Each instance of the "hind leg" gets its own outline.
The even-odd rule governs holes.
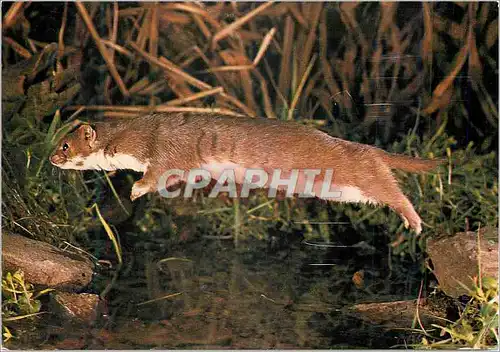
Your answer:
[[[402,192],[398,184],[391,171],[387,169],[379,169],[376,176],[377,182],[372,184],[371,186],[367,185],[363,188],[367,190],[366,195],[371,197],[379,202],[388,206],[398,213],[398,215],[403,219],[406,229],[409,225],[417,234],[420,234],[422,230],[422,222],[420,217],[409,200]]]

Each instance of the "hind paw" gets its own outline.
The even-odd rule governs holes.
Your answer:
[[[422,231],[422,222],[420,218],[418,217],[419,218],[411,219],[410,219],[409,223],[409,227],[414,230],[417,235],[419,235]]]
[[[413,227],[413,228],[415,231],[418,236],[422,231],[422,226],[420,221],[418,224]]]
[[[407,230],[408,229],[410,225],[408,219],[406,217],[402,216],[403,222],[404,222],[404,226]]]
[[[410,220],[404,216],[401,216],[402,219],[404,223],[404,227],[407,229],[411,228],[412,229],[416,232],[417,235],[421,233],[422,231],[421,219],[418,217],[410,219]]]

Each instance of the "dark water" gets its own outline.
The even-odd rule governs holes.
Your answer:
[[[236,247],[233,240],[208,237],[195,231],[181,230],[179,236],[169,235],[165,227],[159,227],[154,233],[127,233],[128,224],[118,225],[123,251],[123,264],[118,277],[104,300],[103,316],[91,327],[76,327],[60,326],[56,321],[48,324],[41,347],[103,349],[140,349],[163,348],[215,349],[232,348],[385,348],[412,343],[412,334],[403,331],[393,332],[361,318],[351,309],[356,303],[390,301],[417,298],[420,281],[419,265],[410,259],[390,256],[386,235],[374,233],[366,234],[370,241],[360,241],[364,236],[351,231],[339,232],[329,244],[320,239],[305,239],[302,233],[284,233],[277,231],[265,240],[244,237]],[[92,291],[99,293],[111,282],[114,271],[102,268],[93,281]],[[117,263],[110,241],[95,244],[106,249],[99,257]],[[187,222],[202,222],[202,214],[194,218],[186,218]]]

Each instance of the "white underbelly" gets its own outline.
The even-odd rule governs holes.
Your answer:
[[[377,204],[375,199],[365,196],[361,190],[355,186],[345,185],[337,185],[333,182],[329,184],[322,179],[316,180],[311,188],[306,186],[307,179],[303,170],[298,170],[298,175],[294,184],[294,190],[293,194],[303,197],[316,197],[331,201],[344,202],[367,203]],[[227,175],[231,175],[235,183],[241,184],[246,180],[250,180],[247,173],[249,169],[258,170],[259,168],[250,168],[228,161],[223,161],[207,160],[201,166],[201,168],[211,173],[212,179],[218,180],[225,173],[224,179],[227,181]],[[271,170],[266,172],[268,179],[263,188],[269,188],[273,183],[272,178],[276,177]],[[283,172],[280,177],[286,179],[290,177],[290,172]],[[275,189],[286,191],[288,186],[279,185]],[[307,189],[307,192],[303,192]]]

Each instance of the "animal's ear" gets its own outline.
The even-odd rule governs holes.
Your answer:
[[[93,144],[96,138],[96,133],[92,126],[87,124],[84,124],[79,127],[77,131],[81,138],[83,138],[91,145]]]

